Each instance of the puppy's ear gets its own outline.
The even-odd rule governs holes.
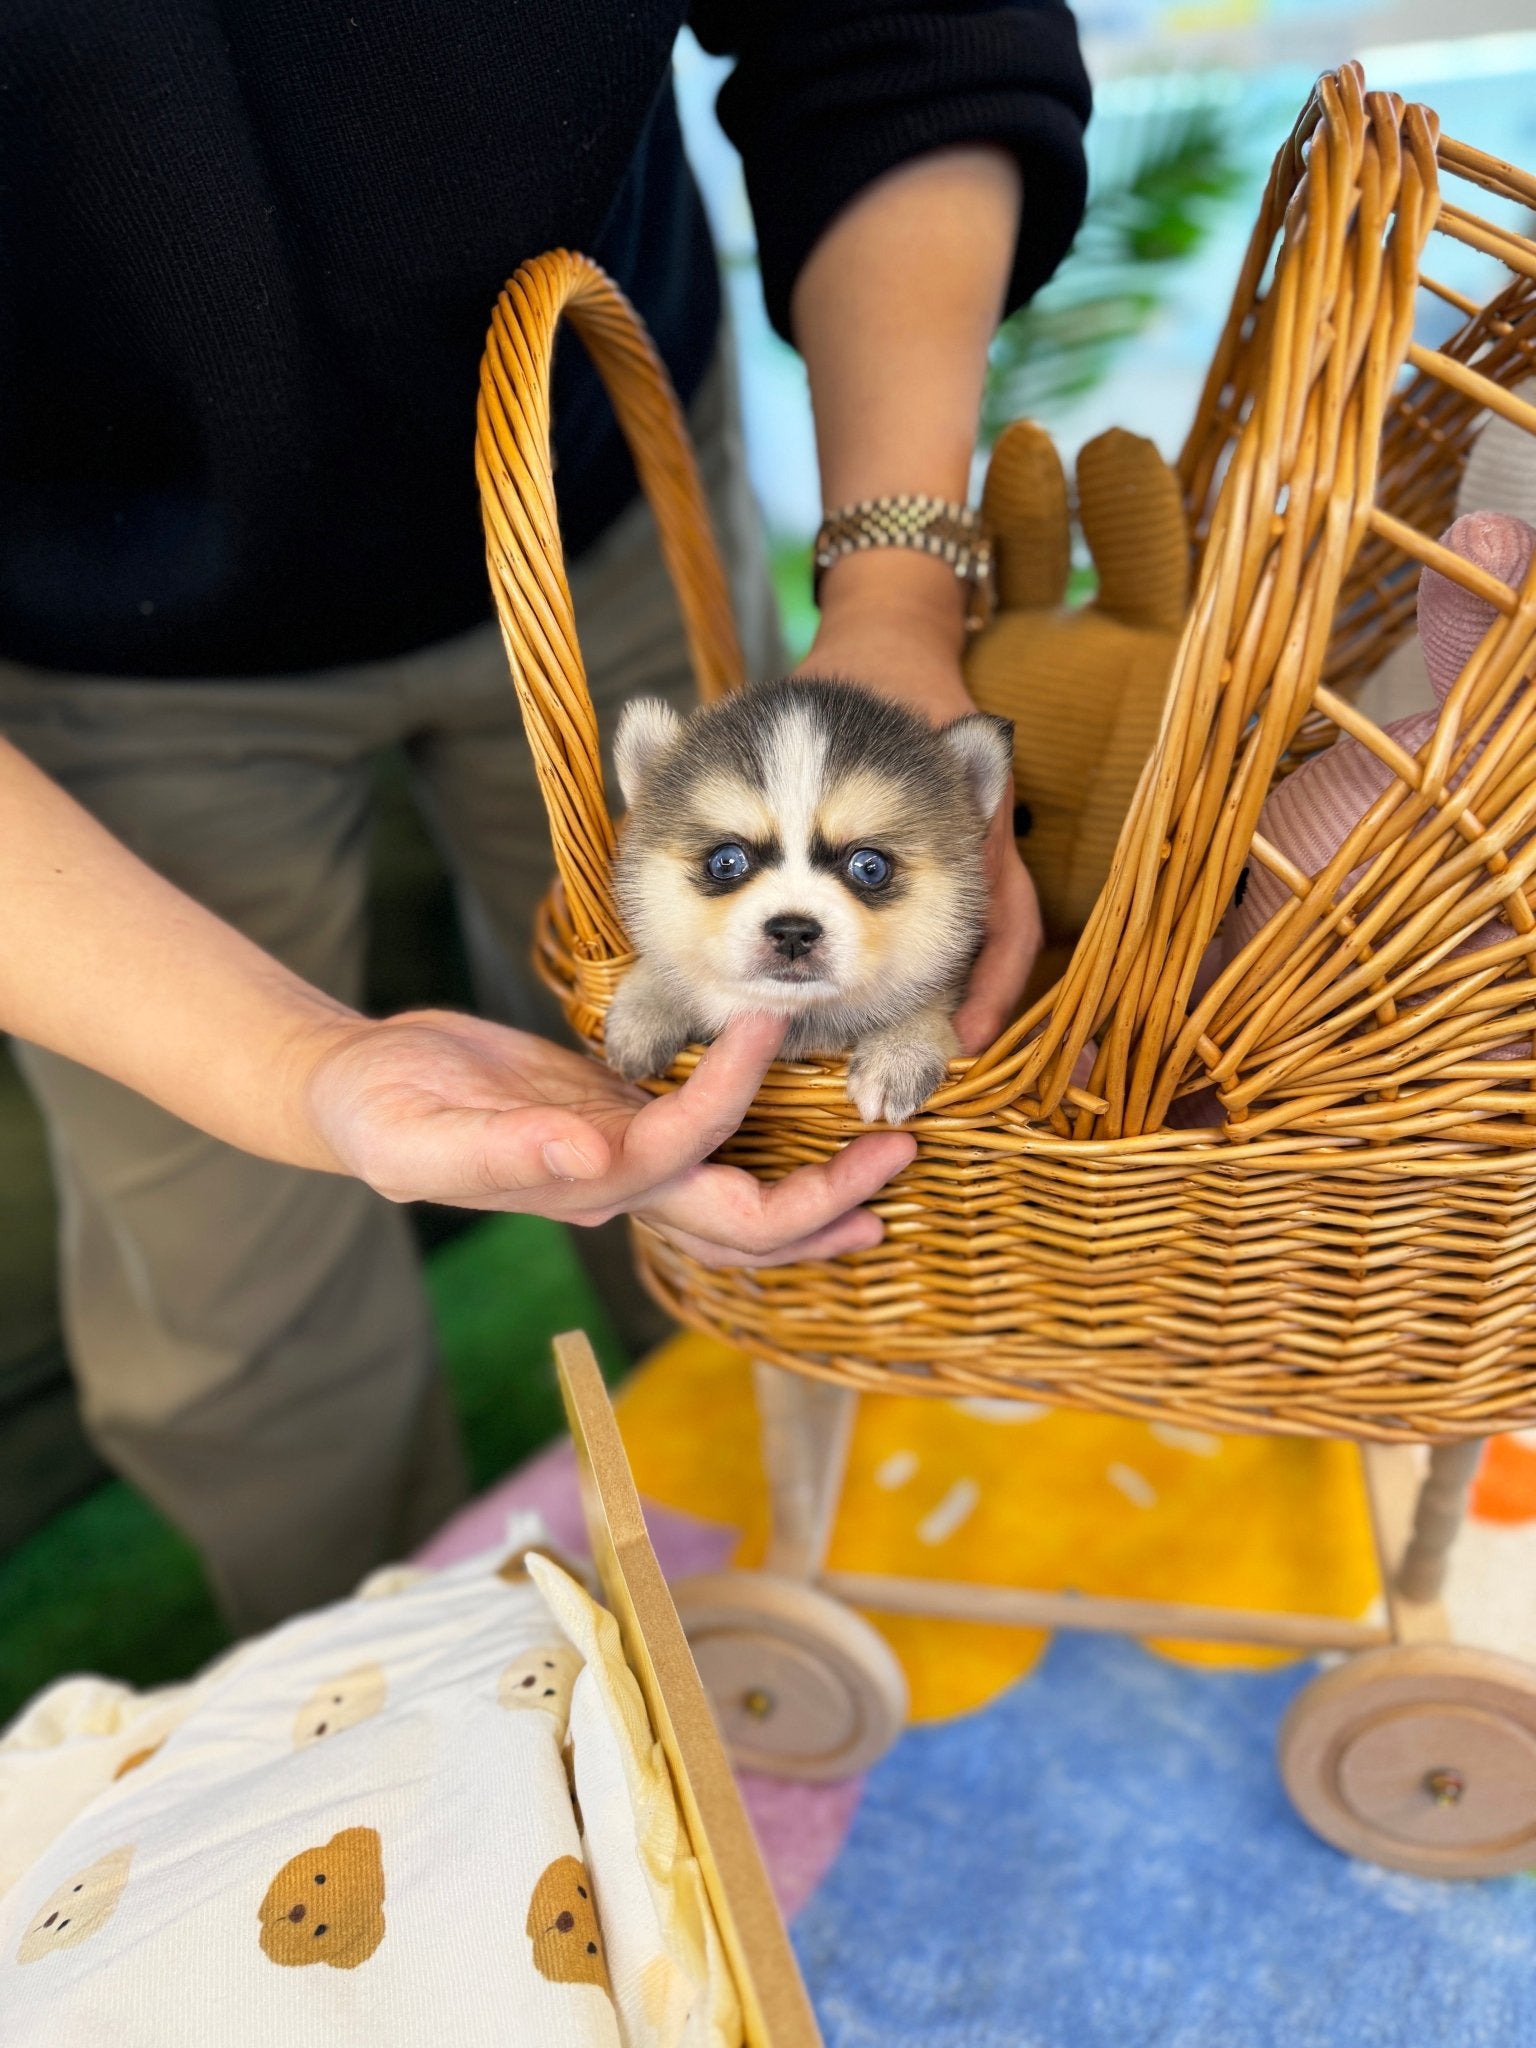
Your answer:
[[[963,770],[972,795],[984,820],[989,820],[1004,796],[1013,765],[1013,724],[1008,720],[978,712],[956,720],[941,729],[941,736]]]
[[[615,742],[615,760],[618,779],[626,804],[633,806],[645,783],[682,736],[684,722],[668,704],[656,698],[638,698],[627,703],[620,719]]]

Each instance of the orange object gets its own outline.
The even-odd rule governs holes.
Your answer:
[[[1471,1514],[1483,1521],[1512,1524],[1536,1520],[1536,1446],[1515,1436],[1502,1436],[1490,1441],[1470,1494]]]

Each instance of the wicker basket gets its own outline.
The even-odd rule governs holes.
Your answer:
[[[985,1054],[957,1065],[915,1129],[920,1155],[878,1204],[889,1228],[881,1247],[830,1263],[757,1272],[709,1272],[642,1230],[650,1283],[682,1318],[767,1360],[859,1388],[1023,1398],[1247,1430],[1450,1441],[1536,1421],[1536,885],[1536,710],[1515,702],[1536,661],[1536,574],[1514,593],[1439,548],[1469,444],[1490,409],[1536,433],[1536,411],[1511,391],[1536,370],[1536,245],[1507,223],[1536,207],[1536,180],[1439,135],[1432,111],[1366,88],[1353,66],[1321,80],[1278,159],[1180,469],[1197,545],[1196,582],[1159,741],[1134,799],[1107,884],[1062,981]],[[559,542],[548,440],[551,353],[562,313],[587,343],[617,406],[659,523],[705,697],[738,680],[741,660],[685,430],[661,369],[620,294],[592,264],[562,251],[523,267],[498,302],[483,371],[477,454],[495,596],[551,819],[560,882],[542,920],[540,961],[581,1037],[599,1046],[604,1009],[630,958],[611,892],[612,827]],[[1352,706],[1352,689],[1411,628],[1418,568],[1426,561],[1495,600],[1501,614],[1446,706],[1433,744],[1411,760]],[[1375,749],[1401,777],[1313,883],[1254,836],[1270,784],[1341,727]],[[858,1129],[839,1063],[775,1067],[728,1155],[769,1177],[831,1153]],[[1286,875],[1295,897],[1198,1002],[1195,972],[1250,857]],[[1481,253],[1495,284],[1483,303],[1433,277],[1433,236]],[[1173,1102],[1214,1086],[1220,1123],[1168,1129]],[[1456,940],[1497,912],[1515,933],[1502,948],[1457,954]],[[1413,339],[1424,305],[1461,322],[1439,349]],[[1449,796],[1446,783],[1508,709],[1499,730]],[[1086,1087],[1070,1079],[1090,1040],[1098,1052]]]

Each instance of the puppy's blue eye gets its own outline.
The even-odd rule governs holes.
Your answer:
[[[872,890],[882,888],[888,881],[892,872],[890,859],[873,848],[860,848],[850,855],[846,864],[846,872],[850,880],[864,889]]]
[[[740,880],[748,873],[751,863],[746,850],[738,844],[730,843],[715,848],[707,855],[705,865],[708,876],[716,882],[728,882]]]

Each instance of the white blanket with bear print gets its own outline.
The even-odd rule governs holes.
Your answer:
[[[665,1769],[609,1616],[543,1554],[543,1531],[523,1517],[497,1552],[438,1572],[381,1574],[353,1600],[297,1620],[234,1652],[189,1686],[141,1698],[100,1680],[71,1680],[42,1696],[0,1743],[0,2039],[13,2048],[415,2048],[739,2048],[739,2012]]]

